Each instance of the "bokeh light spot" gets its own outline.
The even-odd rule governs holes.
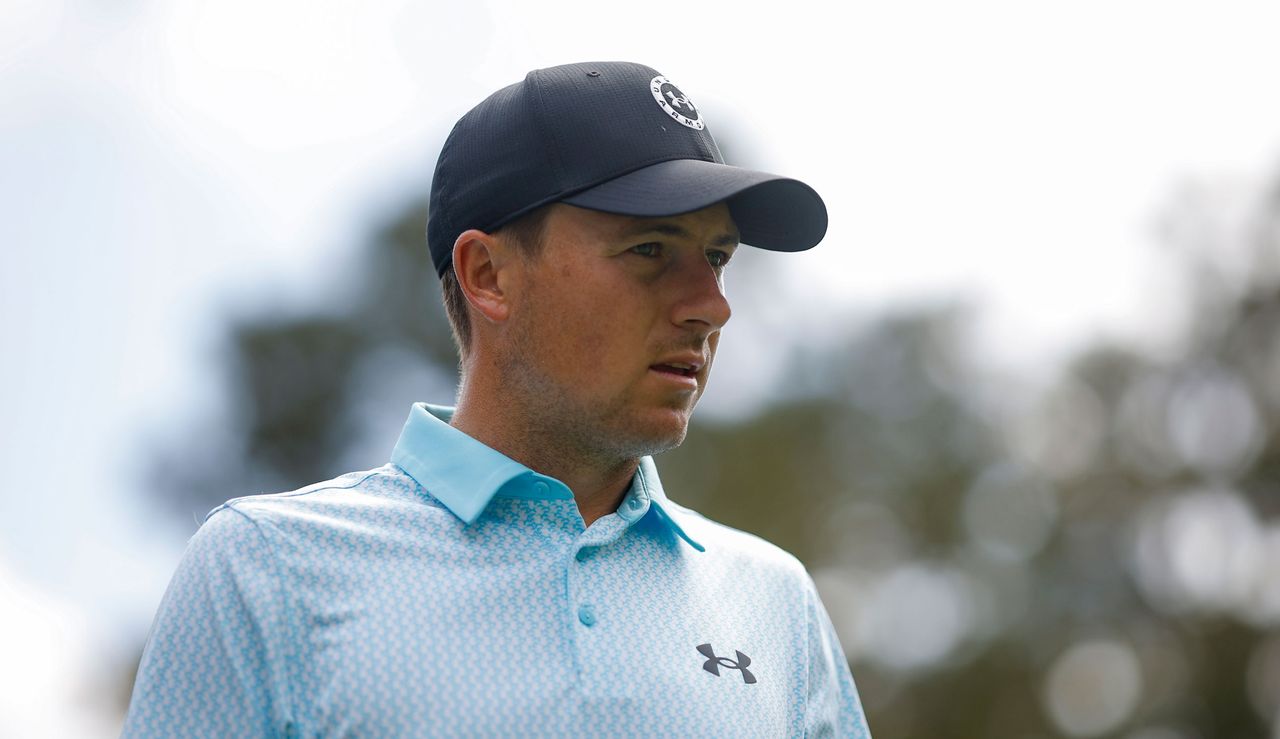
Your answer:
[[[1112,641],[1090,641],[1074,645],[1061,654],[1051,666],[1044,685],[1043,700],[1047,712],[1055,725],[1065,734],[1075,737],[1098,736],[1115,730],[1132,714],[1141,695],[1142,679],[1138,661],[1129,645]]]
[[[1150,505],[1140,515],[1134,550],[1134,562],[1138,583],[1152,604],[1165,611],[1180,612],[1189,610],[1222,611],[1238,609],[1248,602],[1258,578],[1262,543],[1257,522],[1253,513],[1238,493],[1228,490],[1199,490]]]
[[[1106,428],[1107,412],[1095,391],[1085,383],[1066,378],[1057,386],[1051,389],[1027,415],[1014,424],[1009,442],[1017,456],[1054,479],[1061,480],[1087,472],[1095,462],[1103,441]]]
[[[1052,490],[1043,482],[1013,465],[998,464],[984,471],[965,494],[962,516],[966,531],[980,551],[999,559],[1024,561],[1036,554],[1044,545],[1057,519],[1058,506]]]
[[[1208,474],[1224,474],[1239,470],[1248,464],[1257,453],[1261,440],[1259,415],[1247,388],[1236,374],[1221,368],[1212,368],[1193,373],[1177,385],[1169,401],[1167,422],[1169,426],[1169,436],[1178,455],[1188,466]]]
[[[860,620],[858,637],[859,651],[881,665],[897,671],[910,671],[928,667],[946,658],[968,633],[972,619],[971,589],[963,576],[950,570],[922,564],[910,564],[894,569],[873,588]]]

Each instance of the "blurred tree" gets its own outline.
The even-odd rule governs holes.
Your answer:
[[[157,452],[150,488],[183,516],[200,520],[209,509],[233,496],[295,488],[305,482],[341,475],[349,450],[366,430],[361,427],[358,409],[372,389],[364,382],[361,363],[374,364],[393,354],[396,362],[376,368],[389,373],[371,380],[376,386],[426,373],[451,371],[456,361],[449,328],[440,303],[439,284],[424,243],[425,201],[411,203],[389,225],[375,233],[358,271],[341,277],[356,290],[353,299],[304,310],[276,305],[269,312],[234,320],[224,338],[230,418],[205,421],[196,434],[177,438]],[[397,433],[403,419],[401,407],[392,430]]]
[[[1280,439],[1280,270],[1275,269],[1280,197],[1263,198],[1247,252],[1257,264],[1238,279],[1196,279],[1194,319],[1178,356],[1150,358],[1118,346],[1084,351],[1048,390],[1027,398],[966,356],[964,306],[944,305],[892,316],[796,357],[787,382],[752,418],[733,422],[696,420],[684,445],[658,460],[673,498],[730,525],[756,533],[801,557],[811,568],[852,659],[873,730],[880,737],[993,737],[1116,736],[1169,739],[1266,736],[1280,704],[1267,686],[1280,686],[1280,649],[1267,640],[1280,619]],[[456,359],[422,233],[426,207],[416,202],[376,233],[358,269],[346,277],[355,297],[288,317],[256,314],[232,323],[226,339],[230,417],[175,440],[157,456],[154,490],[186,518],[236,495],[289,489],[346,472],[353,447],[389,451],[409,402],[452,388]],[[1212,216],[1213,200],[1178,203],[1179,224],[1199,209]],[[1213,271],[1216,250],[1199,248],[1196,270]],[[370,396],[387,401],[370,411]]]

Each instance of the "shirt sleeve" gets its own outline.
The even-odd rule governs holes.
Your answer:
[[[214,510],[190,541],[161,602],[142,654],[122,737],[277,736],[288,733],[290,706],[283,666],[288,663],[282,653],[285,606],[274,554],[258,524],[228,504]]]
[[[805,582],[806,598],[808,602],[809,654],[808,688],[804,737],[834,737],[854,739],[870,739],[870,733],[848,662],[830,619],[811,578],[806,573]]]

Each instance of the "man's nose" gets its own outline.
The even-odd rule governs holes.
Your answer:
[[[731,316],[731,308],[723,288],[723,276],[703,257],[700,262],[682,271],[679,288],[679,299],[675,307],[674,320],[678,325],[705,324],[703,331],[711,332],[717,331],[727,323]]]

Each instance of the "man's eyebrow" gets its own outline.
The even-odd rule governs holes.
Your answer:
[[[622,234],[623,238],[629,238],[649,233],[655,233],[680,238],[691,238],[692,234],[686,229],[678,224],[666,222],[659,222],[655,223],[643,223],[625,230]],[[740,235],[735,231],[719,234],[711,239],[710,246],[737,246],[740,241]]]

